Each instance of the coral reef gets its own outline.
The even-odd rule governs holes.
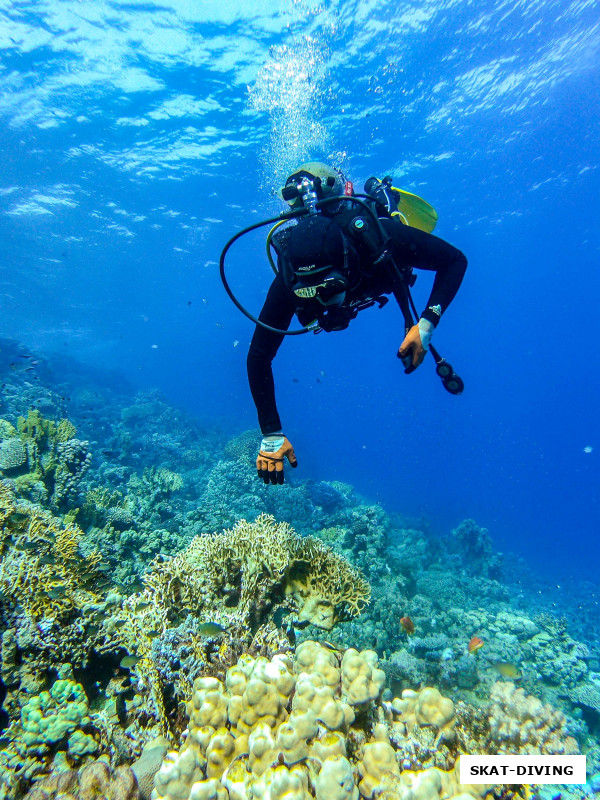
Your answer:
[[[186,550],[174,557],[157,559],[145,579],[147,590],[151,593],[154,606],[177,607],[181,613],[188,611],[196,615],[208,615],[225,625],[255,633],[277,609],[282,608],[292,613],[294,620],[300,623],[308,622],[329,630],[339,621],[356,616],[369,601],[370,589],[360,572],[316,539],[298,536],[287,523],[277,523],[271,515],[260,515],[254,523],[240,521],[231,529],[220,534],[197,536]]]
[[[19,495],[33,501],[48,500],[51,508],[57,510],[65,510],[70,503],[77,500],[82,479],[91,464],[92,458],[88,442],[77,439],[75,426],[67,419],[62,419],[57,423],[43,417],[37,409],[30,409],[26,417],[18,417],[16,428],[8,420],[0,420],[0,477],[5,477]]]
[[[60,800],[94,800],[98,798],[105,800],[138,800],[140,795],[135,777],[131,769],[125,766],[121,766],[114,769],[104,760],[98,760],[78,770],[70,769],[56,773],[39,781],[25,796],[25,800]]]
[[[393,729],[400,724],[404,708],[395,713],[396,700],[386,706],[380,701],[384,678],[373,652],[348,651],[343,655],[310,640],[298,646],[295,659],[279,653],[270,659],[244,656],[227,671],[224,682],[209,677],[195,680],[193,697],[188,704],[188,734],[179,751],[168,752],[156,777],[152,800],[184,800],[207,797],[238,799],[256,797],[343,800],[384,796],[404,800],[417,796],[426,800],[469,796],[484,798],[492,785],[461,787],[458,781],[457,752],[450,756],[448,769],[432,767],[420,771],[400,770]],[[454,714],[451,702],[427,689],[418,704],[424,721],[413,720],[413,728],[422,725],[447,726]]]
[[[507,576],[488,532],[469,519],[439,537],[426,522],[388,513],[341,482],[293,480],[275,491],[256,480],[253,462],[259,432],[249,431],[229,440],[214,426],[206,427],[171,407],[155,392],[140,393],[69,367],[58,385],[46,372],[47,386],[31,383],[31,374],[5,371],[0,426],[0,686],[8,743],[0,752],[0,798],[14,800],[36,779],[30,795],[84,797],[77,778],[88,765],[102,764],[101,796],[120,798],[114,768],[130,763],[145,799],[168,746],[171,773],[199,779],[189,797],[222,800],[245,793],[250,780],[262,796],[403,798],[454,796],[456,759],[461,752],[495,752],[519,747],[525,752],[572,752],[577,738],[593,772],[600,772],[600,622],[594,585],[576,582],[553,599],[514,558]],[[474,635],[484,642],[473,654],[467,644]],[[328,643],[314,644],[320,630],[327,630]],[[399,620],[408,615],[415,629],[409,633]],[[186,733],[185,703],[192,720]],[[59,789],[57,770],[67,771]],[[384,694],[384,670],[391,684]]]
[[[512,682],[498,682],[492,687],[491,698],[492,704],[489,717],[489,722],[492,740],[496,747],[498,753],[509,753],[542,754],[557,755],[578,753],[577,741],[572,737],[565,734],[565,715],[536,698],[526,694],[523,689],[517,689]]]

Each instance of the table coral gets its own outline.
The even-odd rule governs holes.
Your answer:
[[[277,523],[271,515],[260,515],[253,524],[242,519],[231,529],[219,534],[196,536],[186,551],[172,558],[155,561],[146,581],[156,600],[166,606],[190,611],[195,614],[210,606],[212,612],[256,632],[278,605],[286,606],[294,612],[298,621],[309,621],[318,626],[328,629],[341,620],[358,615],[370,598],[370,589],[360,572],[320,542],[310,537],[299,537],[287,523]],[[286,600],[277,602],[274,598],[283,596]]]

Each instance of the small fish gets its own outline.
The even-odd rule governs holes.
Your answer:
[[[35,550],[39,548],[40,544],[39,542],[31,541],[27,541],[25,542],[17,542],[13,545],[16,549],[21,551],[26,552]]]
[[[142,657],[132,655],[128,655],[123,658],[120,662],[120,667],[127,669],[134,667],[138,664]]]
[[[121,593],[129,595],[134,594],[141,592],[145,588],[143,584],[139,583],[127,584],[118,583],[120,584],[116,584],[116,587]]]
[[[114,628],[115,626],[118,630],[126,624],[126,620],[120,619],[114,621]]]
[[[415,624],[410,616],[404,616],[400,619],[400,623],[405,632],[409,635],[413,635],[415,631]]]
[[[42,565],[55,565],[56,563],[56,559],[53,555],[49,554],[42,556],[38,559],[38,563]]]
[[[227,629],[219,624],[214,622],[204,622],[199,625],[197,629],[199,634],[203,636],[220,636],[225,633]]]
[[[279,607],[275,612],[273,616],[273,620],[274,624],[278,627],[282,627],[284,621],[287,615],[288,616],[290,612],[284,607]]]
[[[522,673],[518,666],[511,662],[499,662],[492,663],[492,669],[502,676],[514,680],[520,680],[522,677]]]
[[[64,597],[67,591],[65,586],[58,586],[47,590],[46,594],[52,599],[60,599]]]
[[[136,611],[140,611],[144,610],[148,608],[152,605],[149,601],[143,601],[137,604],[136,603],[135,609]]]
[[[293,379],[292,377],[292,382],[297,383],[299,383],[299,379],[294,377]]]
[[[110,564],[104,563],[98,563],[94,569],[98,572],[108,572],[112,570],[112,568]]]
[[[330,642],[326,640],[317,640],[317,643],[323,648],[333,652],[342,652],[342,648],[338,647]]]
[[[146,632],[146,634],[145,634],[148,639],[153,640],[157,638],[161,635],[160,631],[154,630],[153,630]]]
[[[484,646],[484,641],[480,638],[474,635],[470,640],[467,647],[469,653],[473,653],[480,649],[480,648]]]
[[[95,636],[99,631],[100,630],[100,626],[95,624],[89,624],[86,629],[86,633],[90,636]]]

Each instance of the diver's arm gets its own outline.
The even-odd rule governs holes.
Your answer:
[[[382,220],[382,224],[392,241],[393,256],[399,266],[406,266],[435,271],[436,273],[432,289],[424,311],[420,318],[429,321],[435,328],[443,314],[454,298],[460,286],[467,267],[467,260],[462,252],[438,237],[404,225],[398,220]]]
[[[279,433],[282,429],[275,398],[275,391],[272,368],[272,362],[284,338],[283,334],[277,334],[257,325],[250,346],[247,359],[247,367],[250,390],[257,410],[260,428],[264,435]],[[292,299],[280,275],[277,275],[271,284],[266,300],[259,316],[259,320],[273,327],[287,331],[295,311]]]

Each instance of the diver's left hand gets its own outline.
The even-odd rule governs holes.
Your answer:
[[[434,328],[432,323],[425,319],[420,319],[417,325],[413,325],[408,332],[398,351],[398,357],[402,360],[406,374],[413,372],[423,361],[429,346]]]

